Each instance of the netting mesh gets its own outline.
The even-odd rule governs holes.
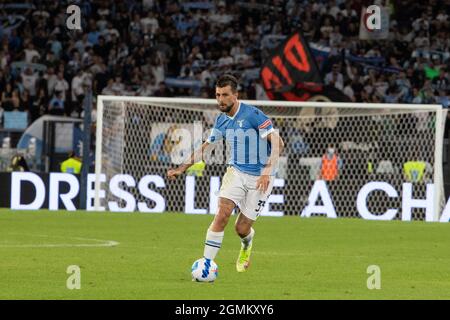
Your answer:
[[[285,142],[285,149],[280,160],[280,165],[277,177],[285,180],[284,187],[274,189],[272,194],[284,194],[284,204],[274,204],[272,210],[282,211],[287,215],[299,215],[307,204],[309,194],[315,181],[324,177],[322,171],[324,156],[329,148],[333,148],[338,161],[337,173],[326,181],[338,216],[357,217],[356,198],[359,190],[369,181],[384,181],[389,183],[400,193],[398,198],[390,198],[381,191],[372,192],[368,199],[368,209],[375,215],[382,214],[390,208],[398,208],[400,216],[402,183],[408,181],[414,182],[414,198],[425,199],[426,183],[432,183],[434,176],[436,129],[436,111],[420,110],[416,105],[410,109],[378,108],[291,107],[261,106],[256,106],[269,116]],[[165,178],[167,169],[174,167],[191,153],[193,145],[199,146],[207,137],[216,117],[219,113],[216,103],[212,100],[210,104],[182,103],[129,102],[124,97],[123,101],[104,101],[103,116],[101,164],[107,182],[116,174],[129,174],[139,181],[144,175],[155,174]],[[226,168],[227,148],[224,142],[213,146],[206,153],[206,167],[201,177],[196,177],[197,191],[195,200],[198,207],[208,208],[210,199],[209,186],[211,176],[222,176]],[[166,187],[157,190],[167,199],[167,211],[185,211],[185,179],[178,179],[173,182],[166,181]],[[421,173],[413,172],[405,176],[404,164],[410,161],[420,161],[426,167]],[[146,202],[150,208],[156,204],[142,196],[137,189],[123,187],[139,201]],[[102,200],[102,205],[111,200],[117,201],[105,185],[106,198]],[[413,209],[413,219],[424,219],[424,210]],[[182,141],[187,132],[196,137],[187,145]],[[203,133],[193,133],[202,127]]]

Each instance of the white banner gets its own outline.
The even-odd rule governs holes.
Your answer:
[[[422,209],[426,211],[426,221],[435,221],[434,214],[434,192],[435,184],[426,184],[426,197],[419,199],[413,198],[414,183],[403,183],[400,192],[387,182],[372,181],[364,185],[354,196],[357,206],[358,215],[363,219],[374,220],[394,220],[398,213],[402,221],[413,221],[411,213],[413,209]],[[49,191],[40,176],[30,172],[12,172],[11,177],[11,210],[38,210],[42,208],[47,194],[50,203],[49,210],[56,210],[65,209],[71,211],[76,209],[76,205],[73,201],[79,192],[79,182],[74,175],[66,173],[50,173]],[[166,188],[164,177],[157,175],[146,175],[138,181],[130,175],[118,174],[111,179],[103,188],[107,187],[116,197],[117,201],[107,201],[105,209],[111,211],[134,212],[132,211],[160,213],[166,211],[166,203],[171,199],[166,199],[160,193],[162,189]],[[217,193],[220,187],[220,177],[210,176],[210,190],[199,190],[196,184],[196,177],[190,176],[185,176],[185,214],[215,214],[218,202]],[[333,197],[324,180],[316,180],[310,191],[308,202],[300,216],[305,217],[320,215],[330,218],[337,218],[333,202]],[[369,211],[369,204],[370,194],[377,191],[382,191],[387,199],[402,197],[402,208],[389,208],[381,215],[376,215]],[[266,216],[284,216],[284,211],[273,211],[270,204],[284,204],[285,200],[283,194],[271,194],[261,215]],[[156,204],[151,208],[144,202],[140,202],[130,193],[121,188],[121,182],[128,187],[136,188],[143,197],[152,201]],[[25,205],[21,191],[23,182],[32,184],[36,192],[33,200],[29,199]],[[199,192],[209,192],[209,207],[201,208],[195,207],[195,199]],[[93,211],[94,207],[90,204],[94,196],[93,185],[95,174],[89,174],[88,181],[90,181],[87,194],[87,211]],[[449,222],[450,216],[450,197],[440,216],[440,222]],[[59,188],[60,181],[69,184],[69,191],[62,194]],[[285,185],[285,179],[275,179],[274,187],[283,189]],[[125,207],[119,205],[118,200],[126,203]],[[105,194],[102,189],[99,193],[103,199]],[[59,199],[62,200],[63,207],[59,208]],[[106,182],[103,175],[101,180]],[[155,185],[151,189],[150,185]],[[322,205],[318,205],[321,200]]]

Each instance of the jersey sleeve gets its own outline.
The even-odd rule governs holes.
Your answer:
[[[267,136],[268,135],[274,131],[273,125],[271,119],[264,114],[264,113],[259,110],[255,109],[254,117],[252,117],[252,118],[261,138],[266,138]]]
[[[207,140],[208,143],[212,144],[216,143],[222,139],[223,137],[222,133],[219,129],[218,127],[218,123],[219,117],[217,117],[213,126],[211,130],[211,132]]]

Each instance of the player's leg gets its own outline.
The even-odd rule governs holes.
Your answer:
[[[230,216],[232,212],[235,207],[235,203],[227,198],[219,198],[218,212],[217,213],[207,232],[204,251],[204,258],[214,260],[221,246],[223,240],[224,234],[224,230],[229,220]]]
[[[218,211],[214,218],[213,222],[211,223],[210,230],[211,230],[215,232],[219,232],[224,231],[225,228],[228,223],[230,217],[236,205],[232,200],[226,198],[220,197],[219,198]]]
[[[248,189],[245,199],[241,202],[241,213],[238,218],[235,227],[238,234],[241,238],[241,248],[236,264],[236,268],[238,272],[243,272],[247,270],[250,264],[250,258],[252,247],[252,243],[255,232],[252,226],[259,216],[263,209],[273,187],[274,177],[271,177],[269,185],[267,189],[264,193],[256,189],[256,182],[259,177],[255,177],[247,175],[246,180],[246,186]]]
[[[235,227],[236,234],[237,233],[241,239],[243,249],[244,248],[245,249],[250,246],[255,232],[252,226],[254,222],[254,221],[248,218],[244,215],[241,212],[236,220]]]
[[[234,209],[238,203],[240,203],[245,195],[245,191],[237,171],[233,168],[229,167],[224,175],[222,185],[219,194],[219,204],[217,213],[207,232],[204,253],[204,257],[208,259],[214,260],[222,244],[224,234],[224,230]]]
[[[244,272],[249,267],[250,261],[250,257],[252,245],[252,241],[255,234],[255,232],[252,226],[255,221],[250,219],[241,213],[240,213],[236,221],[235,225],[235,229],[237,233],[241,239],[241,247],[239,255],[236,263],[236,267],[238,272]]]

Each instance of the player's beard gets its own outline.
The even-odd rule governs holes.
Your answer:
[[[229,104],[231,105],[219,105],[219,108],[222,112],[226,113],[230,112],[234,104],[234,103]]]

